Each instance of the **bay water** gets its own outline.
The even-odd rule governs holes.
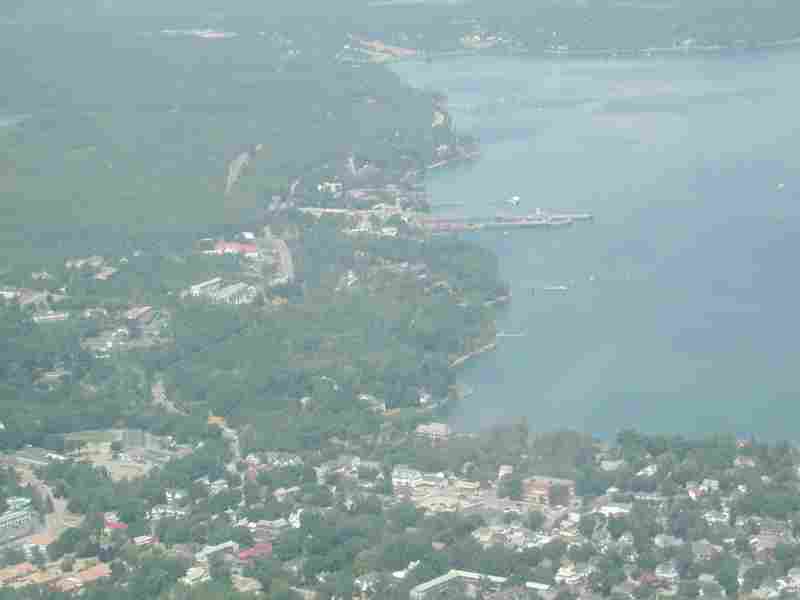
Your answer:
[[[741,55],[600,60],[473,57],[434,62],[397,64],[396,71],[414,86],[445,92],[458,131],[479,136],[484,156],[475,164],[433,173],[427,182],[436,213],[461,215],[532,214],[537,209],[593,212],[595,221],[553,231],[519,230],[483,232],[468,235],[498,254],[502,275],[511,285],[513,302],[498,314],[498,349],[466,364],[458,378],[474,392],[460,403],[451,420],[458,430],[477,430],[525,416],[535,431],[571,428],[606,437],[627,426],[643,431],[692,435],[726,432],[772,439],[800,439],[800,346],[798,342],[800,229],[800,51]],[[567,286],[567,292],[543,292],[545,286]],[[516,208],[504,201],[516,194],[522,199]]]

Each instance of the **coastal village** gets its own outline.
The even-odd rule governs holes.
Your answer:
[[[479,158],[477,141],[455,135],[443,98],[431,106],[432,160],[423,163],[405,154],[392,166],[350,152],[293,176],[285,189],[261,200],[254,222],[206,232],[181,252],[154,245],[111,256],[98,249],[13,274],[17,282],[0,287],[0,305],[12,315],[4,333],[41,340],[68,338],[70,360],[44,350],[30,369],[37,400],[63,391],[76,422],[102,425],[65,427],[56,414],[30,417],[42,435],[23,439],[5,415],[0,432],[0,599],[35,589],[41,598],[97,597],[124,589],[130,598],[184,600],[206,590],[209,597],[274,600],[517,600],[774,599],[800,596],[800,453],[794,446],[726,436],[695,440],[622,431],[610,442],[571,431],[541,433],[523,421],[472,434],[452,430],[447,413],[469,390],[452,382],[452,371],[499,343],[490,311],[510,301],[510,291],[465,250],[462,265],[430,243],[467,230],[546,230],[591,222],[593,215],[536,208],[525,199],[488,198],[503,205],[493,218],[433,214],[423,182],[428,172]],[[403,32],[390,41],[352,34],[338,48],[336,62],[360,66],[429,55]],[[468,19],[457,22],[448,53],[520,52],[525,45],[508,32]],[[392,364],[345,326],[334,334],[323,328],[337,318],[349,325],[341,305],[362,307],[380,297],[361,314],[375,346],[409,331],[418,345],[403,346]],[[233,198],[266,147],[259,142],[221,168],[225,198]],[[208,29],[163,29],[160,37],[224,44],[242,34]],[[304,52],[277,32],[268,37],[279,50],[281,68]],[[569,54],[571,47],[547,30],[545,53]],[[109,397],[125,408],[124,418],[97,419]],[[251,391],[241,381],[256,379],[252,419],[240,406]],[[364,351],[345,363],[342,339]],[[210,355],[212,348],[221,353],[193,370],[189,357]],[[290,336],[290,317],[308,328],[302,336]],[[264,320],[263,329],[235,338],[250,323]],[[330,269],[315,273],[311,260],[322,256]],[[366,108],[385,101],[371,94],[358,100]],[[452,336],[439,347],[435,342],[446,329]],[[197,335],[187,323],[209,327]],[[402,313],[404,330],[389,309]],[[334,309],[314,312],[325,300]],[[268,402],[285,402],[271,413]],[[278,435],[290,430],[291,445]]]
[[[416,464],[390,464],[380,458],[385,446],[401,443],[446,454],[457,444],[480,444],[474,434],[455,434],[442,422],[421,423],[409,434],[387,428],[380,443],[366,438],[359,447],[372,450],[364,457],[354,447],[335,453],[240,452],[240,435],[221,418],[209,417],[209,428],[218,432],[229,460],[221,470],[194,471],[190,487],[170,487],[167,482],[170,461],[186,461],[203,450],[203,443],[177,446],[173,440],[135,431],[106,431],[76,437],[63,454],[28,447],[2,457],[5,488],[15,488],[0,519],[5,565],[0,571],[0,585],[13,589],[36,585],[73,593],[103,580],[111,581],[143,556],[167,557],[180,563],[178,585],[190,588],[220,578],[231,582],[236,590],[257,595],[279,580],[305,598],[344,597],[331,590],[323,560],[297,539],[318,537],[324,547],[325,527],[356,527],[379,515],[397,538],[394,543],[360,544],[347,594],[355,599],[383,598],[397,589],[411,598],[599,598],[702,597],[779,598],[799,591],[797,502],[771,490],[800,489],[797,451],[760,446],[751,440],[736,440],[733,455],[723,441],[714,449],[697,444],[678,465],[671,450],[653,453],[644,449],[652,440],[643,439],[635,459],[623,435],[616,446],[595,442],[583,453],[584,471],[601,484],[530,472],[533,456],[520,456],[517,464],[464,464],[456,471],[428,471]],[[160,486],[134,515],[127,509],[94,514],[77,513],[63,483],[80,464],[98,469],[120,483],[163,471]],[[777,494],[765,510],[753,505],[754,495]],[[449,566],[440,560],[451,551],[465,555]],[[712,454],[728,454],[723,461],[700,463]]]
[[[492,455],[466,460],[456,453],[446,469],[432,469],[412,457],[431,453],[442,458],[483,443],[476,434],[455,433],[436,417],[448,403],[420,384],[409,413],[363,391],[349,401],[382,421],[378,433],[342,440],[333,435],[327,444],[299,452],[250,449],[248,425],[230,425],[222,415],[208,414],[205,438],[188,442],[133,429],[86,431],[64,436],[60,448],[24,447],[3,456],[0,587],[14,589],[36,586],[67,593],[116,582],[134,570],[166,562],[172,566],[165,582],[188,588],[224,581],[243,594],[346,600],[456,598],[565,600],[569,598],[734,597],[772,598],[800,591],[798,457],[794,449],[764,449],[748,440],[722,446],[722,458],[709,459],[714,447],[647,448],[646,440],[634,451],[593,441],[556,468],[547,465],[534,442],[505,453],[501,463]],[[72,257],[59,269],[31,271],[28,285],[0,289],[3,301],[25,311],[34,327],[49,328],[76,321],[86,324],[79,346],[96,360],[114,363],[122,352],[156,352],[174,343],[174,313],[188,305],[281,311],[293,301],[289,288],[296,283],[299,232],[328,219],[346,239],[421,241],[441,233],[481,226],[474,222],[430,218],[425,195],[412,170],[391,177],[376,166],[350,156],[336,169],[312,173],[293,182],[286,196],[270,198],[270,211],[311,221],[202,239],[177,263],[224,264],[224,269],[175,287],[153,301],[72,308],[74,284],[113,287],[144,255]],[[455,284],[438,276],[426,262],[367,256],[366,266],[339,274],[334,294],[379,290],[384,281],[408,278],[426,294],[454,295]],[[592,216],[536,213],[527,217],[497,217],[491,224],[506,228],[564,226]],[[179,418],[191,411],[157,375],[148,389],[152,406]],[[74,375],[68,367],[55,365],[40,373],[36,384],[51,391]],[[456,143],[438,150],[439,161],[471,160],[476,149]],[[448,356],[450,368],[495,345],[493,332],[467,353]],[[762,509],[751,500],[754,494],[776,494],[776,500]],[[501,433],[490,445],[499,453],[509,449]],[[488,305],[508,301],[507,290],[484,301]],[[319,400],[311,395],[298,400],[309,411]],[[405,449],[413,460],[399,460],[398,449]],[[433,128],[444,121],[434,114]],[[554,441],[550,454],[562,451]]]

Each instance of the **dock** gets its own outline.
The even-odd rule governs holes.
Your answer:
[[[435,233],[488,230],[495,229],[507,230],[511,229],[534,228],[548,229],[552,228],[567,227],[579,222],[593,221],[593,215],[589,213],[549,213],[537,211],[537,215],[517,216],[497,215],[493,217],[429,217],[421,219],[420,224]]]

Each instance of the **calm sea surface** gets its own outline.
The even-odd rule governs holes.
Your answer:
[[[596,222],[554,232],[523,231],[480,233],[474,238],[496,252],[513,294],[513,303],[498,316],[498,330],[523,336],[499,338],[499,349],[468,364],[459,378],[475,390],[452,418],[458,429],[473,430],[525,415],[537,431],[569,426],[606,437],[629,425],[645,431],[693,434],[727,431],[770,438],[800,438],[800,96],[800,51],[746,56],[616,60],[538,60],[507,58],[469,58],[422,64],[404,63],[395,70],[416,86],[446,92],[458,130],[479,136],[485,156],[474,167],[454,169],[431,177],[432,203],[464,203],[439,212],[489,216],[503,210],[531,214],[536,208],[592,211]],[[567,285],[568,292],[532,293],[533,287]],[[516,210],[501,201],[515,194],[522,197]]]

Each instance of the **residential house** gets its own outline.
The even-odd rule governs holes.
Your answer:
[[[191,586],[206,582],[210,580],[209,572],[207,566],[194,566],[188,569],[181,581],[184,585]]]
[[[219,479],[209,483],[209,494],[212,496],[229,490],[229,486],[228,482],[224,479]]]
[[[71,315],[67,312],[62,312],[50,311],[45,313],[36,315],[33,317],[33,321],[38,324],[56,322],[61,322],[67,320]]]
[[[231,242],[223,241],[218,241],[215,245],[214,250],[209,253],[220,255],[226,254],[229,255],[240,255],[249,258],[258,258],[259,254],[258,248],[256,244],[250,243]]]
[[[128,528],[127,524],[120,522],[116,520],[109,520],[107,519],[104,524],[104,532],[109,535],[116,531],[126,532]]]
[[[264,520],[258,521],[253,529],[253,535],[255,540],[261,543],[272,542],[279,538],[282,532],[290,528],[291,526],[288,520],[282,518],[271,521]]]
[[[201,563],[206,563],[214,556],[228,554],[235,554],[239,552],[239,544],[233,541],[229,541],[213,546],[207,546],[202,550],[195,554],[195,561]]]
[[[126,311],[125,318],[130,321],[137,321],[143,323],[149,323],[154,318],[154,313],[151,306],[137,306]]]
[[[302,458],[297,455],[283,452],[266,452],[264,455],[264,462],[271,468],[283,468],[295,466],[301,466],[304,464]]]
[[[654,545],[657,547],[662,549],[670,547],[677,547],[683,545],[683,541],[676,537],[670,535],[662,534],[657,534],[654,539]]]
[[[719,553],[722,549],[712,544],[706,539],[691,542],[691,550],[696,560],[701,561],[709,560]]]
[[[55,586],[59,591],[66,592],[73,592],[82,589],[85,584],[92,583],[103,578],[111,576],[111,570],[109,565],[105,563],[98,563],[98,564],[74,574],[60,579],[56,582]]]
[[[450,589],[466,589],[468,593],[475,590],[482,585],[496,589],[503,585],[508,578],[473,572],[457,570],[450,570],[449,572],[441,576],[420,584],[411,589],[409,593],[410,600],[423,600],[427,598],[439,596]]]
[[[374,595],[380,587],[382,582],[382,577],[380,573],[376,572],[370,572],[355,578],[353,582],[354,590],[354,596],[357,596],[361,600],[366,600]]]
[[[416,436],[424,438],[434,441],[443,441],[448,439],[451,434],[451,429],[447,424],[435,422],[418,425],[416,429]]]
[[[259,594],[262,590],[262,584],[257,580],[253,578],[240,575],[234,573],[231,577],[231,581],[235,590],[242,594]]]
[[[222,277],[216,277],[211,279],[191,286],[183,295],[188,295],[194,297],[199,297],[209,295],[221,287],[222,281]]]
[[[148,512],[147,517],[148,520],[159,520],[163,518],[172,518],[179,519],[186,518],[189,514],[189,510],[169,504],[154,505]]]
[[[574,563],[568,562],[561,566],[555,575],[554,578],[555,583],[573,586],[581,583],[587,579],[591,571],[588,567],[577,567]]]
[[[471,496],[480,494],[481,484],[479,481],[474,481],[457,478],[450,481],[450,485],[462,496]]]
[[[35,524],[35,513],[27,507],[20,510],[9,509],[0,514],[0,540],[5,540],[23,535],[29,532]]]
[[[416,507],[429,513],[454,513],[459,511],[461,504],[458,499],[449,496],[437,495],[431,495],[414,500]]]
[[[704,513],[703,517],[709,525],[714,525],[727,524],[729,520],[730,516],[729,511],[720,511],[712,510]]]
[[[787,572],[786,577],[786,583],[787,587],[795,590],[800,589],[800,567],[793,567]]]
[[[514,471],[514,467],[511,465],[500,465],[498,469],[498,473],[497,478],[498,481],[504,478],[504,477],[512,475]]]
[[[530,504],[549,506],[551,491],[558,486],[565,488],[567,493],[568,500],[573,499],[575,492],[575,482],[571,480],[548,477],[536,476],[523,480],[523,499]]]
[[[412,490],[422,481],[423,474],[419,470],[410,468],[408,465],[399,465],[394,467],[392,474],[392,484],[395,492],[400,492]]]
[[[777,545],[784,542],[783,537],[773,534],[762,534],[751,537],[749,541],[754,557],[758,559],[766,559],[771,557]]]
[[[679,574],[673,562],[669,561],[657,565],[654,574],[660,580],[670,583],[677,581],[679,578]]]
[[[0,569],[0,588],[11,584],[27,576],[36,571],[36,567],[29,562],[24,562]]]
[[[155,544],[157,541],[155,537],[151,535],[143,535],[134,537],[132,541],[133,541],[134,545],[139,546],[149,546]]]
[[[177,489],[169,489],[165,491],[165,498],[168,504],[180,504],[189,497],[187,490]]]
[[[293,487],[285,488],[282,487],[277,489],[273,492],[273,496],[277,502],[285,502],[289,498],[300,492],[302,489],[298,486],[291,486]]]
[[[271,556],[273,547],[271,543],[267,542],[263,543],[256,543],[253,547],[243,550],[238,553],[237,558],[242,562],[250,562],[256,559]]]
[[[658,464],[651,464],[642,469],[636,473],[636,477],[651,477],[657,474],[658,470]]]
[[[114,275],[118,272],[117,268],[109,266],[105,266],[98,271],[94,276],[94,279],[100,281],[106,281],[110,279]]]
[[[238,305],[251,303],[255,298],[257,294],[257,289],[253,286],[243,282],[239,282],[224,287],[211,293],[210,298],[215,302],[227,304]]]
[[[600,461],[600,466],[601,470],[608,472],[614,472],[620,469],[626,465],[625,460],[621,459],[616,460],[604,460]]]
[[[595,512],[603,515],[608,518],[613,517],[618,518],[626,515],[630,513],[632,509],[632,505],[628,503],[621,503],[611,502],[595,509]]]
[[[749,468],[753,468],[756,466],[756,462],[754,458],[750,456],[742,456],[740,455],[735,458],[734,462],[734,466],[742,468],[746,467]]]
[[[689,498],[696,501],[705,495],[707,490],[700,485],[699,483],[695,482],[686,482],[686,488],[687,494]]]
[[[665,503],[667,499],[663,496],[657,493],[653,492],[638,492],[634,494],[634,500],[645,502],[652,505],[661,505]]]

